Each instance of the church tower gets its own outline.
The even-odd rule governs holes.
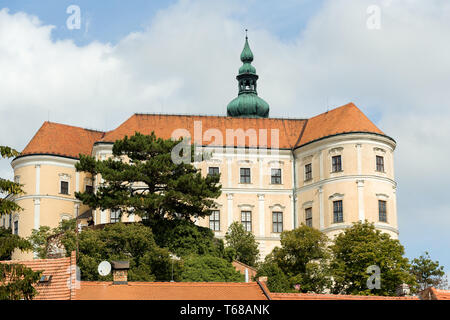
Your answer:
[[[227,107],[227,116],[233,117],[254,118],[268,118],[269,112],[269,107],[268,103],[259,97],[257,93],[257,84],[258,76],[255,67],[251,65],[254,58],[248,43],[248,38],[246,34],[244,49],[240,55],[240,59],[243,63],[239,70],[239,74],[237,76],[239,92],[237,97],[230,102]]]

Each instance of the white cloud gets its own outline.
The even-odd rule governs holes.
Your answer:
[[[377,114],[379,127],[399,142],[396,157],[396,174],[399,185],[399,216],[402,237],[406,242],[416,236],[414,226],[424,213],[415,203],[427,203],[429,219],[420,223],[428,224],[425,232],[432,234],[440,223],[448,226],[447,216],[450,201],[446,195],[450,173],[447,161],[450,157],[450,150],[447,146],[450,139],[450,58],[450,2],[441,0],[428,1],[400,0],[395,1],[333,0],[325,3],[297,38],[282,41],[267,27],[250,28],[250,44],[255,56],[254,64],[259,75],[258,92],[271,105],[271,116],[311,117],[327,110],[327,97],[332,108],[353,101],[369,115]],[[51,121],[102,129],[112,129],[136,112],[225,114],[227,103],[237,95],[236,73],[240,65],[239,55],[243,45],[243,26],[237,17],[246,14],[245,3],[224,1],[182,1],[159,12],[144,31],[130,34],[115,45],[94,42],[81,48],[69,41],[51,41],[51,26],[42,25],[37,18],[21,13],[11,14],[6,10],[0,11],[0,144],[10,144],[21,150],[49,115]],[[381,7],[381,30],[370,30],[366,27],[367,7],[373,3]],[[441,239],[450,244],[449,234],[443,232]],[[424,251],[418,242],[414,254]],[[450,257],[446,257],[447,264],[450,268]],[[5,171],[4,160],[0,167]]]

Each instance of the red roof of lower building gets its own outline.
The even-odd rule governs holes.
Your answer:
[[[272,300],[418,300],[418,297],[412,296],[399,297],[391,296],[374,296],[352,295],[323,294],[305,293],[270,293]]]
[[[0,263],[15,264],[20,264],[32,269],[34,271],[43,271],[41,275],[47,276],[51,276],[50,281],[37,284],[35,287],[38,293],[32,300],[72,300],[75,296],[75,268],[76,264],[75,259],[75,255],[74,251],[70,257],[55,259],[37,259],[26,261],[13,260],[9,261],[0,261]]]
[[[429,287],[419,293],[420,298],[424,300],[450,300],[450,290],[445,290],[437,289],[433,287]]]
[[[76,300],[268,300],[261,288],[256,282],[242,283],[195,282],[129,282],[125,284],[116,285],[111,282],[98,282],[82,281],[81,286],[76,295]]]

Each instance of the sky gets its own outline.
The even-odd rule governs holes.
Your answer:
[[[292,0],[278,1],[235,0],[223,1],[208,0],[152,1],[136,0],[131,3],[124,1],[0,0],[0,145],[9,145],[21,151],[46,120],[100,130],[112,130],[136,112],[155,113],[211,114],[226,115],[226,105],[237,95],[236,75],[240,65],[239,56],[243,46],[246,28],[255,58],[253,63],[259,76],[257,93],[271,105],[270,116],[307,118],[353,101],[382,131],[396,140],[395,169],[400,240],[405,247],[407,257],[414,258],[426,251],[450,271],[450,199],[449,195],[450,167],[447,163],[450,156],[450,2],[446,0]],[[72,4],[80,9],[80,28],[70,28],[72,11],[66,12]],[[13,175],[9,161],[0,159],[0,176],[9,178]]]

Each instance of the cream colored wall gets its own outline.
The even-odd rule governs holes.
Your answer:
[[[396,144],[381,136],[358,134],[351,134],[327,138],[297,149],[293,152],[281,150],[278,156],[252,154],[240,155],[215,152],[212,159],[195,164],[206,175],[210,166],[219,167],[221,175],[222,195],[215,201],[219,204],[221,231],[215,233],[217,237],[224,238],[229,225],[234,221],[241,221],[241,210],[248,210],[252,211],[252,229],[260,246],[262,258],[279,244],[279,234],[272,232],[272,211],[283,211],[283,230],[289,230],[305,222],[305,208],[312,207],[313,217],[313,227],[320,229],[332,237],[360,219],[363,210],[365,219],[375,223],[377,227],[397,238],[396,194],[393,167],[393,152]],[[76,215],[76,204],[80,205],[79,215],[89,208],[81,204],[74,198],[77,174],[73,165],[76,161],[53,157],[42,159],[36,156],[21,158],[14,174],[19,176],[27,193],[25,197],[19,198],[18,202],[25,210],[20,214],[19,235],[28,236],[34,226],[35,199],[40,199],[40,225],[58,226],[62,214]],[[344,222],[335,224],[332,220],[333,216],[332,203],[334,199],[343,199]],[[105,159],[111,156],[112,145],[98,145],[94,147],[93,154],[98,159]],[[388,223],[378,222],[378,200],[387,200]],[[331,157],[338,154],[342,156],[343,172],[331,173]],[[282,168],[282,185],[271,185],[271,167]],[[69,175],[69,195],[62,195],[59,190],[60,174]],[[251,167],[251,184],[240,184],[240,167]],[[110,223],[110,213],[106,210],[103,214],[97,209],[94,213],[96,224]],[[385,172],[380,173],[375,170],[375,155],[384,156]],[[304,166],[308,163],[312,164],[312,180],[304,181]],[[40,193],[36,194],[36,163],[40,163]],[[85,190],[85,173],[79,173],[78,184],[80,192]],[[209,228],[209,217],[198,219],[197,224]],[[293,187],[293,161],[295,161],[297,188]],[[293,192],[296,196],[295,209],[297,220],[294,224]],[[99,175],[94,181],[94,188],[102,182]],[[127,215],[122,215],[122,222],[131,221]],[[140,217],[135,216],[134,221],[140,221]],[[322,220],[320,214],[322,202]]]
[[[398,237],[397,224],[396,197],[393,164],[393,155],[395,143],[386,138],[377,136],[360,134],[351,134],[325,139],[296,150],[296,162],[298,167],[297,209],[300,223],[305,223],[305,207],[312,207],[313,217],[313,227],[320,229],[332,237],[353,223],[362,219],[375,223],[376,227],[396,238]],[[333,200],[342,200],[344,221],[340,223],[333,223]],[[379,222],[378,200],[385,200],[387,204],[387,213],[388,219],[387,223]],[[331,169],[332,162],[331,160],[333,155],[341,155],[342,163],[342,172],[333,173]],[[309,181],[304,181],[304,165],[311,162],[313,179]],[[376,172],[376,154],[384,157],[384,172]],[[320,215],[321,195],[322,197],[322,214],[323,226],[320,222]]]

